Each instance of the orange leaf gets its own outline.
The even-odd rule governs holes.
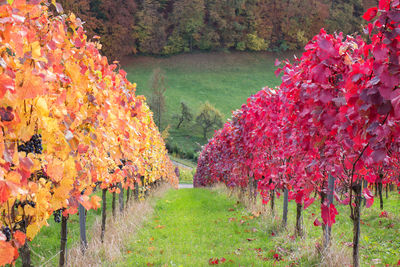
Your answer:
[[[0,241],[0,266],[2,266],[6,264],[11,264],[14,260],[15,251],[16,249],[12,246],[10,242]],[[18,250],[16,253],[17,253],[18,256]]]
[[[24,245],[25,243],[26,235],[22,232],[18,230],[14,233],[14,237],[18,244],[18,247],[20,247]]]
[[[56,182],[60,182],[63,177],[64,168],[63,163],[61,160],[57,159],[52,159],[46,167],[46,172],[49,177],[54,181]]]
[[[13,79],[7,75],[3,73],[4,74],[0,75],[0,98],[3,98],[7,90],[13,90],[15,85],[15,83]]]
[[[91,198],[91,208],[93,209],[97,209],[102,205],[100,204],[101,198],[99,196],[93,195]]]

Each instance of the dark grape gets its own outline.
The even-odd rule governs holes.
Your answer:
[[[61,222],[62,210],[60,209],[58,210],[57,210],[53,212],[54,220],[56,223],[60,223]]]
[[[6,226],[2,228],[2,231],[4,235],[5,235],[7,239],[6,241],[10,241],[11,239],[11,231],[9,227],[7,226]]]
[[[41,154],[43,149],[42,144],[41,134],[34,134],[29,141],[25,142],[25,143],[18,146],[18,151],[21,152],[25,152],[26,154],[31,153]]]

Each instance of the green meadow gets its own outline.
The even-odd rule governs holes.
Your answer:
[[[192,159],[194,153],[200,150],[201,145],[206,143],[199,128],[195,124],[185,124],[179,129],[175,129],[178,120],[172,116],[180,112],[180,102],[184,101],[189,105],[195,118],[199,107],[202,102],[208,101],[221,111],[226,119],[230,117],[232,111],[241,107],[249,96],[266,86],[273,87],[279,85],[280,80],[273,74],[276,68],[274,64],[276,57],[282,57],[287,56],[270,53],[226,52],[212,52],[206,53],[183,54],[169,57],[161,57],[157,58],[144,56],[133,57],[122,62],[123,67],[128,73],[127,77],[132,82],[137,83],[137,93],[148,97],[150,93],[151,78],[153,70],[158,67],[164,71],[166,79],[166,105],[167,109],[162,122],[162,130],[170,124],[170,136],[167,141],[170,148],[177,147],[181,153],[180,154]],[[287,54],[289,58],[293,56]],[[211,132],[208,137],[212,136]]]

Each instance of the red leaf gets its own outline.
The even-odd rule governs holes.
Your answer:
[[[314,222],[314,226],[321,226],[321,223],[318,219],[317,217]]]
[[[315,200],[315,198],[305,198],[304,203],[304,209],[307,209]]]
[[[373,19],[376,15],[378,10],[377,7],[371,7],[373,8],[369,8],[362,17],[367,21],[369,21]]]
[[[381,218],[385,217],[386,219],[388,216],[388,215],[387,211],[382,211],[380,215],[378,216]]]
[[[322,204],[321,207],[321,216],[323,220],[324,224],[328,225],[330,228],[335,222],[335,218],[338,213],[336,209],[334,204],[330,204],[329,207],[326,205]]]
[[[221,261],[223,264],[226,260],[223,256],[220,261]]]
[[[210,258],[209,261],[209,265],[218,265],[219,263],[219,259],[218,258],[212,259],[214,258]]]
[[[363,196],[365,197],[366,201],[366,206],[367,208],[371,207],[374,201],[374,197],[373,195],[368,188],[365,188],[363,191]]]
[[[391,0],[380,0],[379,3],[379,10],[384,10],[388,11],[390,8],[390,4]]]
[[[339,202],[344,205],[348,205],[350,203],[350,199],[348,196],[347,198]]]
[[[5,181],[0,181],[0,202],[1,204],[7,201],[10,194],[10,192],[8,186],[7,186]]]
[[[377,149],[379,150],[374,150],[371,155],[372,159],[375,162],[373,163],[378,163],[384,160],[386,156],[386,150],[384,149]]]

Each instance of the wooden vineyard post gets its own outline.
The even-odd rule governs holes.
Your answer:
[[[120,213],[122,213],[124,208],[124,190],[122,186],[122,185],[121,181],[119,184],[118,182],[118,188],[120,189],[119,198],[119,209]]]
[[[302,211],[303,205],[301,203],[297,203],[296,216],[296,231],[295,231],[297,236],[303,236],[303,224]]]
[[[84,254],[87,247],[86,228],[86,211],[83,205],[79,204],[79,216],[80,232],[80,236],[81,250],[83,254]]]
[[[126,197],[126,202],[125,206],[127,207],[130,199],[130,195],[131,191],[130,193],[130,187],[127,188]]]
[[[60,251],[59,266],[61,267],[66,266],[66,254],[67,236],[67,223],[68,217],[66,217],[62,215],[61,228],[61,240]]]
[[[101,241],[103,244],[104,239],[106,224],[106,206],[107,208],[106,197],[107,189],[103,189],[102,192],[102,216],[101,233]]]
[[[139,186],[137,182],[135,180],[134,187],[134,200],[137,201],[138,201],[139,197]]]
[[[331,175],[329,175],[328,184],[327,201],[326,205],[329,207],[333,202],[334,193],[335,187],[335,178]],[[325,249],[329,247],[330,243],[331,235],[331,228],[329,225],[325,224],[323,224],[323,227],[325,227],[324,232],[323,230],[324,236],[324,247]]]
[[[284,195],[283,210],[282,223],[282,227],[285,228],[286,228],[287,224],[288,206],[288,189],[286,188],[284,188]]]
[[[115,190],[112,194],[112,214],[114,218],[115,216],[116,200],[116,193]]]

